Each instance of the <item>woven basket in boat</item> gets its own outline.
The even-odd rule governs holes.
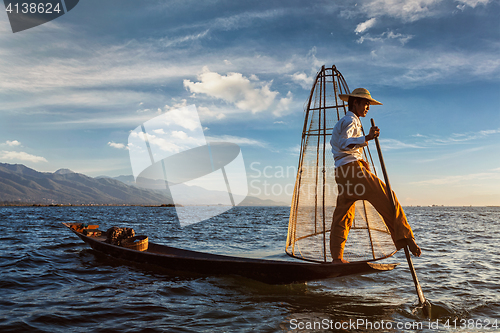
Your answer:
[[[137,236],[131,237],[126,239],[122,241],[122,246],[123,246],[127,248],[140,251],[144,251],[147,250],[148,246],[148,237],[144,235],[139,235]]]

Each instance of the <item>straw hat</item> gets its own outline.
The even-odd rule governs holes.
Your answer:
[[[380,102],[372,98],[370,93],[367,89],[361,88],[356,88],[349,94],[339,94],[340,99],[347,102],[349,97],[351,96],[353,97],[366,99],[370,101],[370,105],[383,105]]]

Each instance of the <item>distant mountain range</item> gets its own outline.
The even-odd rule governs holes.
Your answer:
[[[0,202],[11,203],[56,204],[127,204],[150,205],[172,204],[172,199],[159,191],[146,190],[127,185],[117,180],[109,178],[94,178],[66,169],[61,169],[53,173],[39,172],[20,164],[10,164],[0,163]]]
[[[188,186],[184,184],[176,184],[177,191],[176,200],[176,204],[187,205],[196,205],[201,202],[210,205],[216,205],[228,201],[228,194],[224,191],[213,191],[197,186]],[[141,187],[145,189],[149,189],[158,190],[165,193],[165,182],[163,179],[159,180],[148,179],[139,177],[136,182],[132,175],[114,177],[113,179],[118,180],[128,185]],[[263,200],[255,197],[247,196],[238,206],[286,206],[290,204],[282,202],[278,202],[268,199]],[[168,191],[166,196],[171,197],[170,193]]]
[[[173,204],[173,200],[168,191],[161,187],[160,181],[150,180],[141,183],[149,183],[148,188],[137,187],[132,176],[120,176],[115,178],[105,177],[98,177],[94,178],[66,169],[60,169],[53,173],[36,171],[21,164],[12,164],[0,163],[0,203],[9,204],[56,204],[87,205],[91,204],[102,205],[158,205]],[[183,186],[186,190],[181,202],[175,203],[185,205],[193,205],[200,201],[200,197],[212,199],[204,204],[218,204],[221,197],[228,193],[216,191],[209,191],[200,187],[181,185],[175,186]],[[288,205],[285,203],[251,197],[247,197],[239,206],[279,206]]]

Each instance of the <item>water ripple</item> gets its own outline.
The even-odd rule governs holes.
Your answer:
[[[93,251],[60,224],[65,221],[83,222],[101,225],[102,230],[114,226],[130,226],[158,242],[189,249],[253,257],[286,258],[283,253],[288,217],[288,207],[239,207],[205,222],[182,228],[177,227],[173,208],[133,207],[0,207],[0,223],[2,227],[0,259],[1,276],[0,283],[0,332],[9,332],[275,332],[290,331],[290,320],[304,321],[360,319],[409,323],[427,320],[415,305],[417,299],[403,252],[387,261],[403,263],[392,272],[281,286],[273,286],[234,276],[211,277],[154,270],[146,265],[129,265]],[[425,294],[432,304],[432,317],[439,319],[493,320],[500,317],[500,255],[498,250],[500,207],[410,207],[405,210],[424,254],[413,260]],[[432,332],[425,328],[421,332]]]

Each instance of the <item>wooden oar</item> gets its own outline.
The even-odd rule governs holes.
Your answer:
[[[407,244],[404,248],[406,257],[409,267],[415,286],[416,291],[419,299],[419,302],[425,315],[428,316],[430,315],[428,307],[429,304],[427,303],[422,290],[409,252],[408,246]],[[375,142],[385,182],[387,187],[388,195],[395,214],[396,212],[396,208],[394,195],[391,188],[380,146],[379,140],[377,136]],[[374,120],[372,117],[371,122],[372,127],[376,126]]]

